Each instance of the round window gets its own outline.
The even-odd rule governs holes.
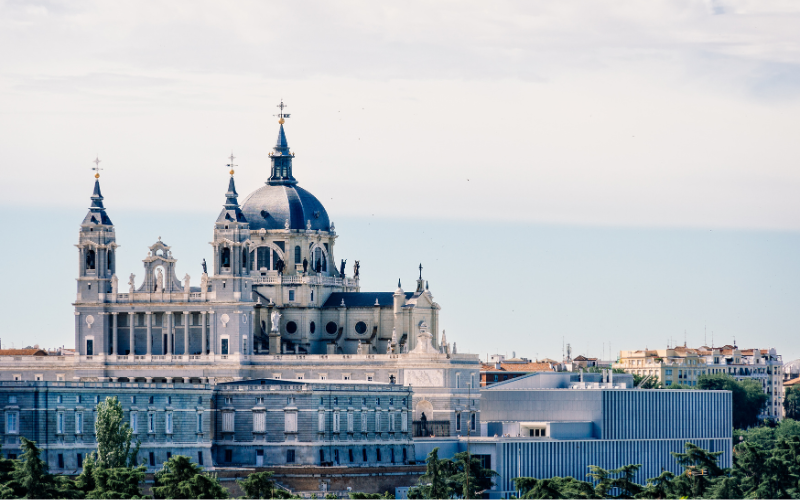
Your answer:
[[[285,328],[287,332],[287,333],[292,334],[296,332],[297,330],[297,324],[293,321],[291,321],[286,324]]]
[[[311,334],[315,333],[316,326],[314,321],[311,321],[309,326],[310,332]]]
[[[359,334],[363,334],[365,333],[367,329],[367,325],[363,322],[359,321],[355,326],[355,331]]]
[[[337,329],[337,324],[334,322],[328,322],[326,326],[326,331],[328,334],[332,334],[336,333]]]

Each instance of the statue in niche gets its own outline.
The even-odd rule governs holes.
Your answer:
[[[358,278],[360,273],[360,262],[357,260],[356,260],[353,267],[354,278]]]
[[[359,355],[363,354],[363,346],[360,340],[358,341],[357,350],[357,354],[359,354]]]
[[[159,266],[156,279],[156,284],[155,291],[159,291],[163,292],[164,290],[164,279],[162,270]]]
[[[340,274],[344,279],[345,275],[345,269],[347,260],[346,259],[342,259],[341,261],[340,270]]]
[[[117,274],[113,274],[111,278],[111,293],[116,295],[118,292],[118,279],[116,275]]]
[[[95,251],[91,249],[89,249],[86,253],[86,268],[89,269],[94,269],[95,267]]]
[[[187,273],[184,278],[184,293],[189,293],[191,290],[190,283],[190,279],[191,281],[190,275]]]
[[[283,260],[279,258],[276,263],[276,269],[280,275],[281,274],[282,274],[285,268],[285,264]]]
[[[132,273],[129,278],[129,282],[128,283],[130,288],[129,289],[129,294],[133,294],[135,290],[135,275]]]
[[[318,259],[316,263],[315,270],[316,273],[321,273],[321,260]]]
[[[207,274],[207,266],[206,261],[204,258],[202,262],[203,274]]]
[[[457,354],[457,351],[456,342],[453,342],[452,347],[452,354]]]
[[[201,276],[200,284],[201,292],[207,292],[208,288],[208,276],[205,272]]]
[[[271,332],[276,333],[277,333],[281,330],[279,330],[280,324],[280,320],[282,315],[276,310],[271,315],[271,324],[272,322]]]
[[[285,224],[284,226],[286,230],[290,229],[290,223],[289,219],[287,219],[285,220]]]
[[[387,342],[387,349],[386,354],[392,354],[393,352],[392,348],[392,344],[391,342]]]
[[[303,269],[304,275],[307,271],[308,267],[308,260],[304,257],[302,264],[303,265]]]

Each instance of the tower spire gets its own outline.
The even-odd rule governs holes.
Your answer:
[[[238,194],[235,187],[234,174],[234,168],[236,165],[232,162],[235,158],[232,152],[229,158],[228,158],[231,162],[225,165],[231,170],[229,172],[230,176],[228,190],[226,193],[226,201],[220,214],[216,222],[237,222],[246,223],[247,221],[240,208],[238,201]]]
[[[99,167],[100,161],[98,156],[93,162],[95,165],[92,169],[95,173],[95,182],[93,192],[90,198],[91,200],[91,204],[88,212],[82,224],[94,224],[113,225],[110,219],[107,215],[103,203],[103,198],[100,187],[99,180],[100,175],[99,171],[103,169]]]
[[[285,119],[290,117],[290,114],[284,113],[284,109],[288,106],[282,102],[278,105],[280,111],[277,115],[279,118],[279,131],[275,147],[270,153],[271,163],[271,174],[267,184],[272,185],[290,185],[297,184],[297,180],[293,177],[292,170],[292,160],[295,154],[290,151],[284,128]]]

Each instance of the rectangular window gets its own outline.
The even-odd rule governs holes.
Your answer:
[[[148,413],[148,433],[154,433],[155,431],[155,414],[153,413]]]
[[[291,449],[289,450],[287,450],[287,463],[294,463],[295,461],[295,450]]]
[[[310,301],[313,302],[314,300],[314,292],[312,289],[310,292]]]
[[[289,301],[294,301],[295,299],[295,290],[289,290]]]
[[[228,355],[229,353],[229,341],[226,337],[221,340],[222,344],[222,355]]]
[[[78,468],[82,468],[83,466],[83,456],[81,453],[77,453],[77,466]]]
[[[155,460],[155,456],[154,452],[149,452],[149,464],[152,468],[153,467],[156,465]]]
[[[337,411],[333,413],[333,432],[340,432],[340,413]]]
[[[82,434],[83,432],[83,413],[81,412],[76,412],[75,415],[75,434]]]
[[[297,432],[297,413],[293,412],[285,412],[285,432]]]
[[[203,459],[203,455],[202,451],[198,451],[197,454],[198,465],[204,465]]]
[[[8,403],[11,404],[16,404],[17,402],[17,396],[11,395],[9,396],[8,397]]]
[[[172,455],[171,452],[168,451],[166,454],[166,456],[167,460],[171,459]]]
[[[269,268],[270,249],[267,247],[258,247],[257,250],[257,269]]]
[[[225,452],[225,462],[229,462],[228,463],[232,462],[232,450],[230,449],[226,449]]]
[[[347,431],[349,432],[353,432],[353,413],[349,412],[348,411],[347,418]]]
[[[470,426],[472,431],[476,431],[476,415],[475,413],[471,413],[470,420],[471,421]]]
[[[318,432],[324,432],[325,430],[325,413],[321,410],[318,414]]]
[[[93,355],[93,339],[87,339],[86,342],[86,355],[90,356]]]
[[[57,461],[59,470],[64,468],[64,458],[63,454],[59,453],[57,456]]]
[[[253,432],[262,433],[266,431],[266,413],[262,411],[253,413]]]
[[[136,434],[138,433],[138,412],[131,412],[130,415],[130,426],[133,433]]]
[[[172,434],[173,432],[173,414],[172,412],[168,412],[167,414],[166,412],[166,426],[165,424],[166,430],[166,434]]]
[[[381,412],[376,410],[375,415],[375,432],[377,433],[381,432],[382,428],[381,423]]]
[[[198,433],[202,433],[203,431],[203,413],[197,413],[197,428],[196,432]]]
[[[461,413],[459,412],[460,413],[456,413],[456,424],[455,422],[456,427],[456,431],[460,431],[461,429]]]
[[[63,402],[63,397],[62,395],[58,395],[57,398],[57,404],[62,404]]]
[[[390,432],[394,432],[395,430],[395,421],[394,414],[390,412],[388,416],[389,420],[389,428]]]
[[[14,411],[6,412],[6,432],[9,434],[19,434],[19,417],[18,412]]]
[[[64,432],[64,414],[63,412],[59,412],[58,414],[57,412],[57,433],[59,434],[63,434]]]
[[[367,433],[367,412],[362,412],[361,415],[361,432]]]
[[[401,428],[402,432],[407,432],[408,430],[408,417],[407,412],[402,412],[401,415]]]
[[[167,405],[171,405],[172,403],[172,398],[171,396],[167,396]]]
[[[223,412],[223,432],[234,432],[234,425],[235,413],[231,411],[226,411],[228,412]]]

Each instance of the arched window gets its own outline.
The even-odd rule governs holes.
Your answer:
[[[247,260],[248,252],[247,250],[243,248],[242,251],[242,268],[245,269],[247,268]]]
[[[94,270],[95,268],[95,256],[96,258],[95,250],[91,249],[88,249],[86,253],[86,268],[90,270]]]
[[[222,249],[220,261],[221,263],[221,267],[226,268],[230,268],[230,258],[231,254],[230,249],[231,248],[225,247]]]
[[[295,249],[295,263],[298,264],[302,263],[301,248],[300,246],[296,246]]]
[[[107,250],[107,270],[113,272],[112,259],[112,253],[114,253],[110,250]]]
[[[316,246],[313,251],[312,256],[313,257],[312,262],[313,270],[316,272],[327,272],[327,254],[322,247]]]
[[[256,258],[256,270],[277,270],[277,262],[283,258],[283,254],[275,248],[268,246],[257,247]]]

